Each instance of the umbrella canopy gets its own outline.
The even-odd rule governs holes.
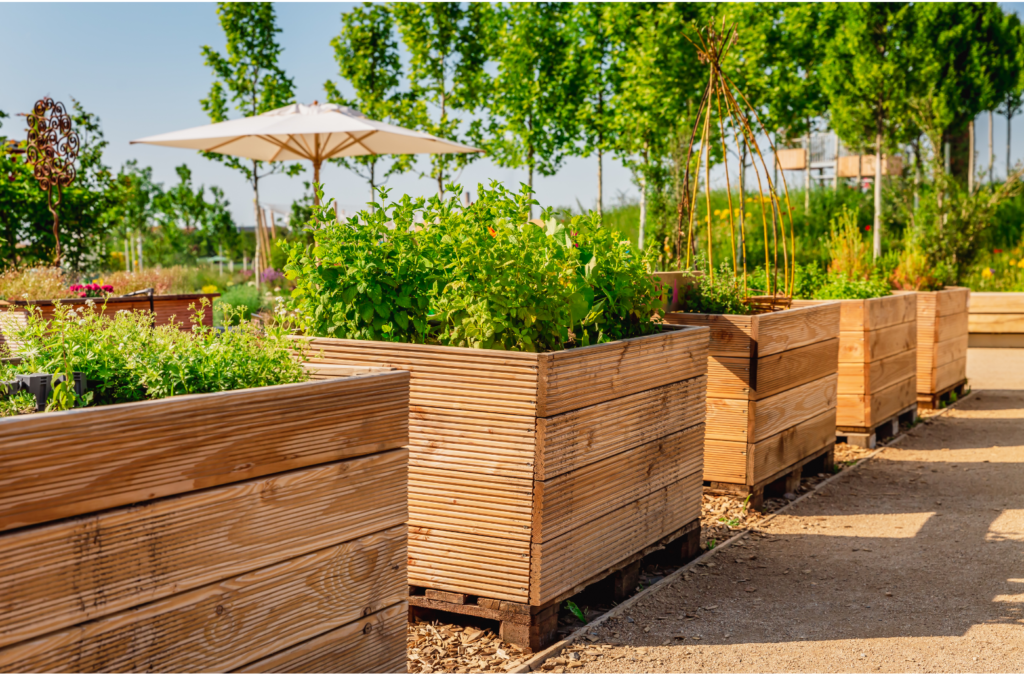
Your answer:
[[[323,160],[341,157],[382,154],[441,154],[482,152],[478,149],[438,138],[432,135],[369,119],[355,109],[333,104],[320,104],[315,101],[313,105],[294,104],[258,115],[135,140],[130,142],[207,151],[263,161],[283,161],[310,160],[314,167],[314,181],[319,183],[319,171]]]

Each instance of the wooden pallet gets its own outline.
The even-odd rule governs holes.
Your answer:
[[[787,471],[834,440],[837,401],[840,307],[836,302],[762,314],[741,316],[680,313],[665,314],[668,323],[710,327],[711,333],[708,361],[708,404],[705,448],[704,481],[754,488],[771,476]]]
[[[785,468],[753,485],[713,481],[705,481],[707,493],[718,494],[728,494],[743,498],[749,497],[749,509],[762,510],[765,498],[776,497],[789,493],[796,493],[803,475],[823,472],[831,473],[834,465],[834,442],[830,441],[827,445],[803,457]]]
[[[914,292],[861,300],[835,300],[841,307],[840,321],[836,423],[838,427],[870,428],[877,426],[916,401],[917,296]],[[794,300],[794,306],[815,306],[833,300]]]
[[[968,385],[966,378],[951,385],[936,393],[924,396],[919,393],[917,407],[921,411],[939,409],[947,405],[952,403],[953,396],[950,394],[955,394],[957,399],[966,394]]]
[[[422,588],[540,607],[623,558],[654,543],[700,515],[708,329],[671,327],[657,334],[571,350],[543,354],[322,338],[297,341],[309,366],[353,364],[394,367],[411,370],[409,511],[410,515],[409,585]]]
[[[0,671],[320,671],[388,671],[404,660],[404,628],[395,619],[406,615],[408,372],[378,372],[359,377],[0,419],[0,554]]]
[[[904,423],[913,423],[917,416],[917,404],[916,402],[883,421],[870,427],[853,427],[837,426],[837,441],[864,448],[875,449],[878,442],[899,435],[900,425]]]
[[[700,555],[700,519],[695,519],[662,539],[639,550],[555,596],[539,606],[458,593],[440,591],[412,585],[409,599],[411,618],[434,619],[439,611],[447,615],[446,620],[458,620],[457,616],[471,616],[500,622],[499,635],[508,642],[536,652],[556,640],[558,612],[562,602],[591,587],[602,583],[598,590],[608,594],[610,602],[621,602],[635,590],[644,558],[657,553],[659,563],[667,565],[681,565]]]

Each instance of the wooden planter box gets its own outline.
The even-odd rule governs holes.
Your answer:
[[[212,302],[220,293],[208,294],[197,293],[192,294],[145,296],[99,298],[87,299],[79,298],[59,300],[60,304],[75,307],[84,307],[91,300],[95,309],[111,313],[123,310],[131,311],[150,312],[154,315],[155,325],[164,325],[170,322],[172,318],[186,330],[191,328],[193,313],[188,307],[193,304],[198,308],[203,298],[209,299],[211,303],[204,314],[202,323],[208,326],[213,326]],[[22,326],[27,322],[28,306],[35,307],[43,318],[50,319],[54,314],[56,300],[14,300],[6,302],[0,301],[0,345],[7,343],[3,334],[5,327]]]
[[[874,448],[879,429],[884,435],[892,434],[894,420],[897,428],[900,417],[916,414],[917,297],[915,292],[862,300],[794,300],[793,307],[820,305],[832,301],[840,305],[840,321],[837,408],[837,434],[852,444]]]
[[[971,292],[969,306],[969,348],[1024,348],[1024,292]]]
[[[760,507],[765,487],[785,476],[790,482],[781,488],[792,490],[803,466],[824,455],[826,463],[835,441],[840,314],[839,304],[832,303],[748,316],[678,313],[666,314],[665,321],[672,324],[710,327],[711,333],[708,361],[708,399],[704,478],[714,488],[750,494],[753,507]]]
[[[968,310],[971,292],[968,288],[950,287],[939,291],[917,293],[917,401],[919,410],[927,410],[939,407],[941,402],[951,391],[962,392],[966,384],[966,365],[968,342]],[[897,291],[898,295],[913,291]]]
[[[337,379],[0,419],[0,614],[0,671],[368,671],[396,671],[404,668],[407,610],[406,564],[408,372],[364,370],[365,374]]]
[[[413,588],[412,604],[500,620],[504,639],[535,649],[554,638],[559,602],[667,542],[699,541],[708,330],[675,328],[653,335],[560,352],[539,354],[323,338],[310,339],[303,357],[313,364],[353,363],[411,370],[409,583]]]

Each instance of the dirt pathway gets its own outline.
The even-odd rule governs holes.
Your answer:
[[[989,359],[991,378],[975,367],[974,395],[940,418],[917,426],[907,438],[771,522],[744,543],[724,550],[708,565],[639,602],[622,615],[593,630],[589,643],[546,663],[545,669],[585,672],[740,671],[1024,671],[1024,390],[1006,390],[1006,384],[1024,380],[1024,355]],[[989,380],[1004,390],[980,390]]]

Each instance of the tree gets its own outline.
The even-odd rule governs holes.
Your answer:
[[[1024,106],[1024,30],[1017,15],[1012,13],[1007,13],[1004,17],[1003,33],[1006,38],[1006,48],[1000,56],[1005,62],[1002,68],[1003,73],[1009,74],[1016,70],[1017,76],[1015,80],[1009,75],[1008,81],[1004,83],[1002,99],[999,103],[998,112],[1006,116],[1007,122],[1006,151],[1006,175],[1008,179],[1011,172],[1011,132],[1012,118],[1018,114]]]
[[[609,13],[615,9],[601,3],[575,3],[570,6],[568,19],[569,29],[572,33],[567,61],[569,66],[575,68],[572,78],[577,84],[573,87],[577,91],[573,130],[577,140],[572,152],[583,157],[597,156],[597,210],[599,217],[603,216],[603,155],[613,149],[614,97],[612,67],[613,37],[609,24]]]
[[[344,97],[333,81],[327,81],[324,85],[329,102],[358,109],[369,118],[397,125],[414,126],[421,115],[422,105],[417,105],[408,94],[399,90],[402,79],[402,70],[395,31],[395,19],[387,5],[368,3],[341,14],[342,30],[331,42],[339,68],[339,74],[352,85],[356,97],[350,100]],[[375,200],[377,187],[386,183],[390,176],[406,172],[412,168],[415,158],[411,155],[368,155],[357,157],[330,160],[352,171],[369,183],[371,200]]]
[[[104,217],[110,225],[110,229],[119,247],[123,245],[125,270],[134,269],[132,240],[150,229],[151,223],[156,220],[157,204],[162,195],[162,186],[153,181],[151,167],[140,168],[136,159],[126,161],[112,181],[110,205]]]
[[[228,120],[231,104],[244,116],[253,116],[294,103],[294,84],[277,62],[283,50],[275,37],[282,31],[277,27],[275,13],[271,3],[219,3],[217,13],[226,38],[226,56],[208,46],[202,47],[205,64],[213,70],[214,80],[208,97],[200,101],[212,122],[219,122]],[[297,174],[303,169],[299,164],[266,163],[255,160],[247,160],[215,153],[203,153],[207,158],[222,162],[227,166],[242,173],[253,188],[257,228],[261,221],[259,214],[259,180],[276,173]]]
[[[863,147],[873,144],[875,152],[875,196],[873,230],[873,254],[876,259],[881,256],[882,196],[882,152],[896,139],[906,108],[907,76],[911,66],[906,57],[906,47],[910,35],[911,7],[906,3],[876,3],[858,2],[828,5],[828,11],[834,13],[829,19],[836,28],[835,36],[828,44],[820,70],[822,86],[831,103],[832,124],[840,138],[851,147]]]
[[[535,172],[545,176],[555,175],[571,146],[578,88],[575,69],[569,59],[572,35],[569,28],[570,5],[561,3],[532,2],[508,4],[497,9],[497,30],[490,49],[498,71],[490,88],[489,105],[490,109],[489,138],[485,146],[491,159],[501,167],[527,168],[529,188],[533,189]]]
[[[464,117],[474,114],[483,102],[489,78],[484,70],[488,32],[493,11],[486,3],[469,3],[465,6],[453,2],[423,3],[395,3],[391,7],[410,57],[408,77],[412,97],[426,106],[419,128],[441,138],[457,142],[461,137],[477,143],[481,137],[482,121],[477,119],[470,121],[466,130],[462,130]],[[452,180],[456,172],[479,157],[474,153],[430,155],[431,168],[429,175],[437,181],[439,196],[443,196],[446,182]]]

